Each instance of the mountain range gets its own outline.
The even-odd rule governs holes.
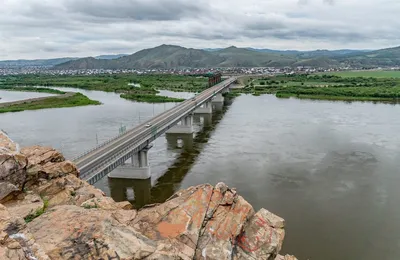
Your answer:
[[[163,44],[157,47],[142,50],[130,55],[123,54],[117,55],[104,55],[95,57],[79,58],[66,58],[46,60],[24,61],[27,64],[44,64],[55,69],[160,69],[183,68],[238,67],[279,67],[290,66],[294,67],[299,66],[324,67],[324,68],[341,66],[364,67],[383,67],[400,66],[400,47],[391,48],[376,50],[326,50],[304,51],[291,50],[283,51],[267,49],[239,48],[232,46],[227,48],[213,49],[201,49],[185,48],[180,46]],[[4,63],[9,64],[17,63],[21,61],[0,61],[0,68]]]
[[[67,62],[73,60],[77,60],[81,58],[77,57],[65,57],[65,58],[43,59],[28,60],[24,59],[14,60],[6,60],[0,61],[0,68],[13,68],[34,67],[52,67],[59,64]],[[96,59],[116,59],[125,56],[129,55],[127,54],[119,54],[115,55],[102,55],[94,57]]]

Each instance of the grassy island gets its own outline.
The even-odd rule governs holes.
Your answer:
[[[20,102],[22,101],[11,102],[15,104],[6,105],[6,106],[0,104],[0,113],[14,112],[18,112],[26,110],[35,110],[49,108],[57,108],[70,107],[92,105],[98,105],[102,103],[92,100],[80,93],[69,93],[62,96],[58,96],[41,98],[37,100]]]
[[[131,94],[121,94],[120,97],[125,99],[132,100],[139,102],[156,103],[178,102],[182,102],[186,100],[185,99],[179,98],[175,98],[163,96],[159,96],[150,94],[137,94],[133,93]]]

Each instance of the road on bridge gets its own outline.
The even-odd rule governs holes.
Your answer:
[[[206,102],[215,95],[234,82],[238,78],[232,77],[212,87],[207,89],[199,94],[194,98],[189,99],[174,107],[143,123],[119,136],[100,145],[78,157],[74,161],[80,171],[80,175],[82,179],[88,179],[93,173],[91,170],[99,167],[105,160],[124,148],[132,147],[132,143],[138,146],[150,138],[148,137],[154,134],[154,129],[161,131],[187,114],[188,112],[193,111],[202,104]],[[151,124],[150,128],[146,125]]]

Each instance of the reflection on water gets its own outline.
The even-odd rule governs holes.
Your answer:
[[[215,184],[222,181],[233,187],[257,209],[263,207],[285,218],[287,227],[284,252],[295,254],[299,259],[350,260],[356,259],[371,260],[398,260],[400,255],[400,188],[400,106],[377,103],[316,101],[289,99],[280,99],[267,95],[257,97],[242,94],[228,109],[211,117],[194,117],[195,128],[198,133],[193,140],[180,136],[157,139],[149,153],[152,176],[151,181],[121,181],[104,179],[95,185],[117,200],[131,200],[137,208],[149,203],[162,202],[179,189],[204,183]],[[35,144],[49,145],[61,149],[69,158],[96,145],[96,136],[101,141],[116,135],[121,125],[133,126],[175,105],[173,104],[146,104],[120,99],[118,94],[78,90],[93,99],[100,100],[105,105],[74,108],[50,109],[0,114],[0,128],[4,129],[23,146]]]
[[[192,135],[188,135],[170,134],[166,135],[168,146],[168,150],[172,150],[180,154],[169,167],[165,173],[158,179],[155,185],[151,188],[151,180],[128,180],[108,179],[110,193],[114,200],[119,201],[129,200],[133,204],[135,208],[140,208],[147,204],[158,203],[162,203],[180,189],[180,185],[186,175],[190,170],[218,123],[223,117],[226,112],[228,111],[229,107],[225,107],[222,112],[211,115],[194,115],[194,121],[199,122],[202,126],[201,130],[195,134],[194,139]],[[182,146],[178,147],[181,140]],[[130,198],[130,193],[133,194]]]

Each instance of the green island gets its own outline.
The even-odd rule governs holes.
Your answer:
[[[94,90],[119,93],[121,98],[141,102],[153,103],[180,102],[185,100],[181,98],[175,98],[164,96],[159,96],[159,90],[168,90],[176,92],[200,92],[204,90],[208,87],[208,81],[207,77],[201,76],[186,76],[162,74],[144,75],[123,74],[109,75],[108,74],[87,76],[83,75],[76,76],[70,75],[39,75],[22,75],[0,76],[0,90],[34,92],[41,92],[55,94],[65,94],[66,92],[53,89],[50,87],[65,87],[78,88],[88,90]],[[79,95],[67,96],[63,98],[53,98],[49,97],[38,101],[14,104],[0,107],[0,113],[47,108],[54,108],[101,104],[97,101],[94,101],[79,93]]]
[[[274,94],[279,98],[288,98],[293,97],[303,99],[337,100],[372,101],[381,101],[398,102],[400,98],[400,72],[391,72],[377,71],[364,74],[361,72],[350,72],[354,74],[342,74],[346,72],[342,72],[327,74],[304,74],[280,75],[269,77],[256,78],[251,81],[243,89],[235,89],[234,92],[252,94],[256,96],[263,94]],[[353,73],[360,73],[358,78],[344,75],[359,75]],[[361,75],[371,75],[369,77]],[[386,75],[392,75],[388,78]]]
[[[177,102],[182,102],[186,99],[178,98],[174,98],[170,97],[153,95],[149,94],[139,94],[130,93],[126,94],[121,94],[120,97],[123,98],[136,101],[138,102],[157,103]]]
[[[6,106],[0,106],[0,113],[14,112],[18,112],[26,110],[35,110],[49,108],[55,108],[70,107],[92,105],[98,105],[102,103],[92,100],[80,93],[71,93],[71,95],[59,96],[49,97],[45,98],[35,101],[29,101],[21,103],[18,103]]]
[[[159,90],[168,90],[176,92],[200,92],[204,90],[208,87],[208,80],[206,76],[192,75],[182,75],[160,74],[143,75],[127,74],[116,74],[112,75],[105,74],[101,75],[93,75],[89,76],[81,75],[59,75],[55,76],[51,75],[29,75],[7,76],[0,78],[0,89],[4,86],[13,88],[20,85],[29,86],[60,87],[70,87],[88,90],[96,90],[110,92],[121,93],[121,98],[129,99],[134,101],[154,103],[173,102],[180,102],[184,99],[173,98],[162,96],[158,96]]]

